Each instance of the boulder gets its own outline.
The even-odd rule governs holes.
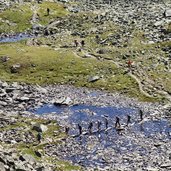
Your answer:
[[[17,100],[20,102],[26,102],[30,100],[30,98],[28,97],[23,96],[23,97],[18,98]]]
[[[8,83],[6,82],[4,82],[1,84],[2,88],[8,87]]]
[[[99,80],[101,78],[98,76],[93,76],[88,78],[88,82],[94,82]]]
[[[167,162],[169,163],[165,163],[160,166],[162,168],[170,168],[171,170],[171,162]]]
[[[71,105],[72,103],[72,101],[70,97],[65,97],[57,100],[55,100],[54,105],[58,106],[61,105]]]
[[[25,161],[29,163],[35,163],[37,161],[32,157],[34,156],[27,154],[23,154],[25,155],[22,155],[18,158],[22,161]]]
[[[45,125],[41,124],[37,124],[33,126],[33,130],[37,131],[38,132],[46,132],[48,129],[49,128]]]
[[[10,58],[7,56],[2,56],[0,59],[1,59],[1,63],[2,61],[3,63],[8,61]]]
[[[37,91],[41,93],[46,94],[48,92],[47,89],[44,88],[40,86],[39,86],[35,88],[37,89]]]
[[[21,68],[21,64],[14,64],[16,65],[12,65],[10,69],[11,71],[11,73],[18,73]]]
[[[8,93],[12,92],[17,88],[11,87],[9,87],[5,89],[6,93]]]
[[[171,9],[167,9],[166,11],[165,9],[165,17],[171,17]]]

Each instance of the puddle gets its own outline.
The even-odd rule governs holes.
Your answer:
[[[15,42],[26,39],[34,37],[33,36],[28,34],[24,34],[20,33],[20,34],[13,35],[8,37],[1,37],[0,39],[0,43],[6,43]]]
[[[66,126],[70,125],[70,129],[69,133],[71,136],[66,140],[66,144],[63,146],[56,147],[59,152],[60,150],[61,158],[80,164],[83,166],[87,166],[94,167],[100,166],[102,168],[108,164],[103,160],[103,153],[108,150],[110,151],[113,150],[115,154],[119,155],[123,155],[126,153],[134,152],[136,149],[141,156],[146,155],[147,148],[142,148],[141,142],[148,140],[150,144],[154,140],[169,140],[168,132],[171,132],[171,129],[168,122],[164,119],[160,120],[153,120],[146,117],[141,123],[139,117],[139,110],[131,108],[118,108],[111,106],[97,106],[83,104],[72,106],[63,106],[45,105],[35,110],[34,113],[40,115],[47,115],[51,113],[56,114],[58,120],[61,125]],[[120,123],[124,129],[122,134],[118,133],[114,127],[115,123],[116,116],[120,118]],[[78,135],[79,133],[77,126],[78,122],[83,128],[83,135],[70,138],[74,135]],[[94,122],[93,123],[92,135],[88,133],[88,126],[90,122]],[[104,115],[108,117],[108,131],[105,131],[105,119]],[[127,115],[131,115],[131,122],[127,128],[126,124],[127,120]],[[102,122],[101,130],[99,132],[97,129],[97,120]],[[65,149],[65,154],[62,154],[63,149]],[[146,113],[147,117],[150,114]],[[111,161],[115,163],[115,160]]]

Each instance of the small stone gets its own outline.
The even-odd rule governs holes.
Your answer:
[[[98,76],[92,76],[94,77],[89,77],[88,82],[94,82],[99,80],[101,78]]]
[[[171,162],[163,164],[159,167],[164,168],[171,168]]]

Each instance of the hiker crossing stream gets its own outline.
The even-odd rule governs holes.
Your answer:
[[[166,119],[162,119],[151,117],[149,112],[143,113],[143,119],[140,115],[140,111],[138,108],[120,107],[116,107],[107,105],[103,106],[97,106],[89,104],[80,104],[68,106],[64,105],[49,105],[47,104],[37,109],[35,109],[34,113],[40,116],[44,116],[46,117],[51,116],[51,114],[55,115],[57,122],[65,129],[63,130],[67,135],[64,144],[53,146],[48,146],[46,150],[47,154],[49,154],[49,148],[51,152],[52,151],[60,151],[59,157],[85,166],[92,167],[98,167],[105,168],[108,164],[109,159],[111,164],[120,159],[119,158],[112,161],[109,156],[112,156],[118,154],[123,155],[130,152],[145,155],[147,148],[146,143],[150,144],[148,147],[155,145],[156,146],[160,146],[159,139],[162,139],[162,141],[169,143],[171,136],[170,137],[171,128],[168,121]],[[116,124],[118,117],[119,119],[119,125]],[[127,122],[129,117],[129,123]],[[100,126],[97,125],[100,123]]]

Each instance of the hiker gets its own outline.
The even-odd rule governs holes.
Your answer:
[[[127,115],[127,127],[128,125],[131,121],[131,116],[129,115]]]
[[[44,31],[44,36],[48,36],[49,34],[49,32],[46,28]]]
[[[143,112],[141,109],[139,111],[140,117],[141,122],[143,119]]]
[[[42,137],[42,133],[40,132],[38,132],[37,136],[37,140],[40,144],[41,143]]]
[[[128,64],[128,68],[131,69],[133,63],[130,59],[127,63]]]
[[[66,126],[65,129],[65,133],[68,135],[70,128]]]
[[[75,47],[78,47],[78,43],[79,44],[77,40],[74,40]]]
[[[91,122],[90,121],[88,128],[89,134],[93,133],[92,132],[93,123]]]
[[[118,117],[116,117],[115,128],[122,126],[120,124],[120,118]]]
[[[80,136],[82,133],[82,127],[79,123],[78,125],[79,133]]]
[[[105,118],[105,124],[106,130],[108,127],[108,120],[106,116]]]
[[[163,17],[166,18],[166,9],[163,13]]]
[[[48,17],[50,13],[50,9],[48,8],[47,8],[47,15]]]
[[[97,128],[99,133],[101,129],[101,123],[102,125],[101,121],[97,121]]]
[[[85,45],[85,41],[83,39],[80,43],[83,48]]]

